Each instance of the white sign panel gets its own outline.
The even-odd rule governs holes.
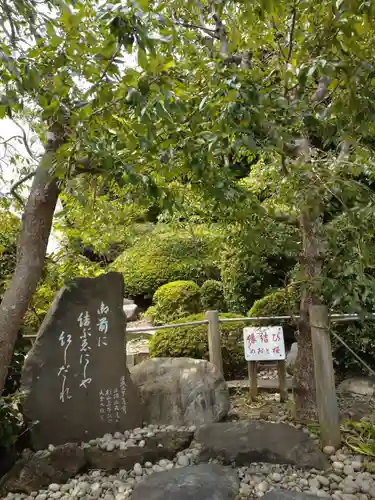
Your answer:
[[[273,326],[271,327],[247,327],[243,329],[244,339],[244,344],[245,360],[250,361],[277,360],[285,360],[285,347],[283,333],[283,328],[280,326]]]

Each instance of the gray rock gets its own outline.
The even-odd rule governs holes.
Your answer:
[[[171,459],[175,456],[177,452],[183,450],[189,446],[194,434],[188,431],[182,432],[178,432],[161,433],[153,438],[149,438],[144,447],[134,446],[124,450],[118,449],[109,452],[100,448],[92,447],[85,449],[85,452],[89,468],[110,471],[116,471],[120,469],[128,470],[132,470],[137,463],[137,468],[147,462],[154,463],[164,458]]]
[[[132,500],[234,500],[239,490],[239,480],[237,474],[233,469],[213,464],[203,464],[198,466],[194,466],[176,469],[148,476],[143,482],[136,485],[131,497]]]
[[[262,498],[264,500],[318,500],[320,497],[316,495],[295,491],[272,490],[265,494]]]
[[[135,303],[134,300],[126,298],[123,299],[123,303],[124,307],[126,305],[131,305]]]
[[[353,377],[343,380],[339,385],[337,389],[339,392],[346,393],[351,393],[361,395],[373,396],[375,392],[375,381],[374,377]]]
[[[248,465],[254,462],[264,462],[280,464],[289,464],[304,468],[326,469],[329,465],[328,459],[306,433],[284,423],[272,423],[253,420],[243,420],[236,422],[214,423],[202,426],[195,432],[195,439],[202,447],[198,459],[199,463],[211,459],[219,458],[227,464],[235,462],[237,466]]]
[[[128,305],[123,305],[123,309],[126,315],[128,321],[136,321],[138,318],[139,314],[139,310],[137,305],[135,304],[126,304]]]
[[[296,342],[291,345],[291,348],[286,358],[286,369],[288,373],[292,375],[294,371],[294,366],[297,358],[298,350],[298,346],[297,342]]]
[[[143,362],[131,368],[131,374],[133,381],[140,390],[145,412],[145,420],[149,423],[155,424],[166,423],[180,426],[187,425],[198,425],[218,421],[224,418],[228,413],[230,405],[228,388],[224,379],[216,367],[207,361],[188,358],[154,358]]]
[[[9,472],[1,481],[0,488],[0,493],[11,492],[23,492],[29,494],[51,485],[64,483],[70,478],[76,475],[79,471],[85,467],[86,463],[84,452],[78,445],[72,443],[58,446],[52,451],[39,451],[33,454],[29,453],[26,457],[19,460]]]
[[[37,424],[31,426],[31,436],[34,449],[44,449],[50,444],[62,444],[68,442],[86,442],[95,437],[138,426],[142,421],[142,410],[139,393],[132,382],[126,365],[125,340],[124,336],[126,320],[122,307],[124,283],[121,273],[109,273],[95,278],[79,278],[58,293],[41,327],[35,342],[25,362],[22,377],[22,388],[24,395],[23,407],[26,419]]]

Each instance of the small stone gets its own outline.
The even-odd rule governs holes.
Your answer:
[[[57,492],[54,492],[50,494],[50,498],[51,498],[55,500],[59,500],[63,495],[64,494],[60,491],[55,491]]]
[[[335,448],[332,446],[328,446],[330,445],[323,447],[323,453],[324,453],[329,456],[334,455],[335,451]]]
[[[190,463],[189,459],[186,455],[182,455],[178,457],[177,464],[183,467],[185,467],[189,465]]]
[[[354,471],[358,471],[360,470],[362,465],[360,461],[353,461],[352,460],[351,465]]]
[[[115,448],[115,444],[112,442],[108,442],[105,447],[106,451],[110,452],[114,450]]]
[[[38,494],[36,498],[35,496],[35,500],[47,500],[47,494]]]
[[[316,478],[310,478],[308,482],[311,490],[319,490],[320,486],[320,483],[318,479]]]
[[[375,498],[375,486],[371,486],[368,492],[368,494],[369,494],[371,498]]]
[[[104,497],[104,500],[115,500],[115,498],[112,494],[108,493],[106,493]]]
[[[59,485],[55,483],[51,483],[48,487],[49,490],[53,492],[59,491],[60,489],[60,485]]]
[[[335,470],[340,470],[340,471],[344,469],[344,464],[342,462],[336,461],[332,463],[332,465]]]
[[[141,440],[138,445],[140,447],[144,447],[146,443],[145,440]]]
[[[319,474],[316,478],[322,486],[324,486],[328,487],[330,483],[329,484],[329,479],[324,476],[320,475]]]
[[[269,487],[269,485],[267,481],[261,481],[257,486],[257,490],[262,493],[266,493],[268,491]]]
[[[240,492],[240,494],[246,497],[248,497],[251,493],[251,488],[248,484],[244,483],[241,483]]]
[[[152,463],[148,461],[149,462],[145,462],[145,465],[144,463],[145,468],[152,468]]]
[[[350,476],[354,474],[354,468],[353,470],[352,466],[346,465],[345,467],[344,465],[343,471],[345,475]]]
[[[136,476],[142,476],[143,474],[143,469],[141,464],[137,463],[136,463],[133,468],[134,472],[135,472]]]
[[[276,472],[274,472],[270,477],[272,481],[277,482],[277,483],[281,481],[282,479],[282,478],[281,474],[280,474]]]

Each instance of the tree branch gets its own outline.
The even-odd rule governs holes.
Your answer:
[[[20,179],[11,186],[10,190],[10,194],[19,202],[22,207],[26,207],[24,202],[20,196],[16,191],[17,188],[25,182],[35,176],[36,170],[34,170]]]

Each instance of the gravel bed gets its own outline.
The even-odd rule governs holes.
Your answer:
[[[320,497],[335,500],[375,500],[375,475],[365,470],[361,456],[354,455],[346,448],[336,451],[331,447],[327,447],[323,450],[329,457],[332,466],[328,471],[302,470],[292,466],[274,464],[254,463],[249,466],[236,468],[241,482],[238,500],[250,499],[255,497],[259,498],[272,489],[284,489],[316,494]],[[125,500],[131,496],[134,486],[146,476],[171,469],[175,467],[180,468],[195,464],[200,450],[200,444],[193,441],[189,448],[177,453],[173,460],[162,459],[156,463],[146,462],[143,466],[137,462],[131,470],[121,470],[114,474],[109,474],[99,470],[93,470],[71,479],[65,484],[50,484],[48,489],[34,492],[30,495],[22,494],[8,494],[6,498],[10,500],[66,500],[77,498],[88,500],[102,499],[107,500]],[[146,439],[158,433],[180,430],[194,431],[196,427],[150,426],[112,435],[108,434],[87,443],[82,443],[81,447],[98,446],[108,451],[123,447],[144,446]],[[316,440],[316,436],[310,433],[311,437]],[[303,432],[309,432],[307,428],[303,428]]]

